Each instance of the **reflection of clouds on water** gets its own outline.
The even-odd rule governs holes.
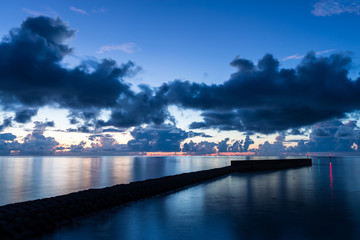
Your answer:
[[[356,169],[360,166],[359,158],[333,158],[330,169],[329,158],[324,158],[316,159],[313,166],[279,171],[248,173],[236,173],[164,196],[160,196],[131,204],[125,207],[96,216],[76,225],[76,228],[70,226],[60,229],[51,235],[48,235],[46,239],[84,238],[99,237],[103,239],[112,239],[116,238],[127,239],[272,239],[355,239],[359,236],[360,222],[359,208],[360,194],[354,194],[360,190],[359,179]],[[196,158],[191,162],[182,157],[183,164],[194,167],[200,164]],[[159,170],[168,168],[166,164]],[[156,162],[161,163],[158,159],[151,159]]]
[[[213,157],[145,157],[121,156],[82,157],[37,157],[0,157],[0,175],[3,179],[0,182],[0,193],[1,191],[0,205],[65,194],[91,188],[101,188],[109,186],[165,176],[178,174],[188,172],[227,166],[230,164],[230,159],[237,159],[229,156]]]

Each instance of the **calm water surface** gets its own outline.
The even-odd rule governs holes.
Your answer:
[[[312,167],[257,173],[237,173],[183,190],[175,193],[144,200],[98,214],[82,220],[78,220],[75,224],[59,229],[55,232],[45,235],[41,239],[122,239],[126,240],[145,239],[314,239],[360,239],[360,158],[333,158],[332,163],[326,158],[314,159]]]
[[[92,188],[101,188],[118,184],[158,177],[225,166],[229,165],[231,159],[236,159],[236,157],[148,157],[147,157],[0,157],[0,206],[11,203],[60,195],[76,191]],[[238,160],[246,157],[237,157]]]

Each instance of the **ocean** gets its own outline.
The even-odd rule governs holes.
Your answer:
[[[184,189],[180,191],[143,200],[102,212],[93,216],[77,220],[73,225],[61,227],[54,232],[38,237],[42,239],[186,239],[350,239],[360,239],[360,157],[333,157],[331,163],[328,157],[313,158],[313,166],[277,171],[246,173],[236,173]],[[106,187],[116,184],[205,169],[227,166],[232,159],[240,159],[245,157],[104,157],[96,158],[74,157],[1,157],[0,162],[0,175],[1,205],[9,203],[47,197],[90,188]]]

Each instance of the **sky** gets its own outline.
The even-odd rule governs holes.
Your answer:
[[[340,0],[244,1],[236,0],[183,0],[61,1],[57,0],[21,1],[0,2],[0,110],[0,155],[145,155],[155,154],[218,155],[255,154],[259,155],[300,154],[337,154],[354,155],[360,152],[359,112],[360,108],[360,34],[357,30],[360,19],[360,1]]]

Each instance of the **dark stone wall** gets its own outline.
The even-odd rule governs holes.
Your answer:
[[[240,161],[236,161],[238,160],[231,161],[231,166],[233,166],[240,167],[242,171],[247,170],[252,170],[256,171],[278,169],[283,169],[294,167],[311,166],[312,164],[312,159],[308,158],[310,159],[288,159],[266,160],[262,160]]]

